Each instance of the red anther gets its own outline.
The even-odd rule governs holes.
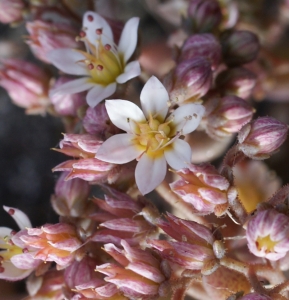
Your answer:
[[[87,66],[89,70],[90,70],[94,69],[94,65],[91,63],[89,64],[87,65],[89,66]]]
[[[10,208],[8,211],[8,212],[10,215],[14,215],[15,211],[14,209]]]
[[[0,266],[0,273],[3,273],[5,271],[4,267]]]
[[[102,28],[98,28],[97,30],[96,28],[96,34],[101,35],[103,30]]]
[[[86,36],[86,32],[82,30],[82,32],[81,30],[79,34],[81,38],[82,36],[82,38]]]
[[[4,260],[4,259],[1,255],[0,258],[0,265]]]
[[[109,50],[108,51],[111,49],[111,45],[107,44],[104,46],[105,50]]]
[[[15,230],[12,230],[10,234],[11,235],[13,236],[14,235],[17,233]]]
[[[24,253],[28,253],[29,252],[28,248],[23,248],[22,251]]]
[[[103,70],[103,66],[101,65],[97,65],[97,70],[102,71]]]
[[[89,22],[92,22],[94,19],[92,15],[88,15],[87,18]]]

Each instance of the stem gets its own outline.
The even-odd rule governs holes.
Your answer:
[[[271,288],[270,294],[276,294],[274,293],[278,294],[289,290],[289,280],[287,280],[282,283],[276,286],[272,289]]]
[[[174,214],[182,218],[186,218],[202,224],[204,224],[207,222],[203,218],[194,214],[194,210],[191,205],[185,202],[177,195],[170,189],[169,184],[165,181],[163,181],[156,189],[157,193],[175,210]]]

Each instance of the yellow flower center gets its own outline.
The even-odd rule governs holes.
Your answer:
[[[274,248],[277,243],[276,241],[272,241],[270,237],[270,235],[268,235],[264,237],[258,237],[258,239],[256,241],[256,245],[258,249],[258,250],[265,249],[265,251],[266,253],[275,252],[274,249]]]
[[[162,123],[157,119],[150,116],[149,121],[142,123],[136,123],[134,142],[144,150],[150,157],[154,158],[162,156],[165,148],[170,146],[174,138],[172,135],[172,129],[171,124],[172,120],[168,121],[169,122]]]
[[[117,46],[112,43],[112,45],[108,44],[103,45],[101,38],[102,33],[100,30],[99,38],[96,42],[97,46],[91,44],[84,36],[81,40],[85,41],[87,48],[87,52],[76,50],[85,56],[84,60],[79,62],[85,64],[91,77],[91,82],[104,85],[108,85],[111,83],[115,82],[117,77],[124,72],[124,60],[122,55],[117,51]]]
[[[0,249],[3,249],[1,250],[0,251],[0,266],[2,261],[8,261],[15,255],[21,254],[23,253],[23,249],[13,244],[12,239],[11,241],[10,237],[7,236],[3,238],[0,238],[1,242],[0,241]],[[2,243],[3,240],[4,243]]]

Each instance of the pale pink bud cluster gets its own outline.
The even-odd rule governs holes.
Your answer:
[[[58,223],[53,225],[47,224],[39,228],[28,228],[27,233],[22,235],[20,238],[22,242],[26,245],[37,249],[36,253],[34,253],[34,259],[38,259],[45,262],[50,261],[56,263],[59,269],[64,268],[70,264],[81,251],[76,251],[81,247],[82,243],[78,237],[76,229],[73,225],[65,223]]]
[[[23,11],[25,7],[25,4],[23,0],[0,0],[0,22],[3,23],[9,23],[22,21],[23,17]]]
[[[264,159],[268,158],[277,151],[286,139],[288,130],[288,125],[281,122],[271,117],[261,117],[245,125],[240,131],[238,135],[238,139],[239,143],[238,148],[247,156],[253,159]]]
[[[75,118],[78,114],[80,109],[85,105],[86,105],[86,96],[84,92],[80,93],[70,94],[65,95],[57,94],[50,95],[50,100],[54,107],[54,110],[61,116],[75,116]],[[57,79],[53,86],[50,88],[53,89],[57,88],[60,86],[72,80],[68,77],[62,76],[61,77]]]
[[[222,72],[217,76],[216,80],[216,84],[218,91],[223,96],[230,95],[234,95],[244,99],[249,97],[256,83],[256,75],[247,69],[242,67],[238,67],[234,68],[230,68]]]
[[[194,33],[199,32],[210,32],[214,30],[220,23],[222,19],[222,15],[220,7],[218,1],[212,0],[190,0],[187,12],[188,14],[188,19],[187,21],[189,26],[188,27],[189,30]]]
[[[226,31],[220,36],[222,46],[223,58],[224,62],[230,67],[237,66],[253,61],[257,57],[260,47],[259,42],[257,36],[253,33],[249,31]]]
[[[105,140],[111,136],[120,133],[120,129],[115,126],[111,121],[107,113],[107,111],[104,103],[100,103],[100,104],[93,108],[89,107],[86,111],[85,117],[83,118],[82,123],[82,124],[85,129],[89,134],[94,135],[100,138]]]
[[[263,257],[274,261],[278,260],[286,255],[289,250],[289,217],[282,213],[280,213],[274,209],[267,209],[265,210],[257,210],[256,214],[248,221],[246,230],[246,234],[248,245],[249,250],[255,255],[259,257]]]
[[[69,160],[62,163],[55,167],[52,171],[64,171],[69,172],[68,177],[67,175],[66,180],[78,178],[88,181],[95,182],[103,182],[114,178],[114,165],[97,159],[95,155],[102,143],[103,142],[94,136],[87,134],[64,134],[64,139],[59,143],[60,149],[53,149],[62,153],[73,157],[78,159]]]
[[[124,239],[121,243],[123,250],[111,244],[106,244],[103,249],[114,258],[119,264],[111,263],[107,263],[96,267],[96,270],[106,275],[105,281],[112,283],[127,297],[130,299],[148,299],[146,298],[155,299],[164,296],[169,292],[169,288],[167,280],[170,278],[170,269],[167,264],[156,257],[152,251],[153,250],[147,249],[143,250],[139,248],[130,246]]]
[[[243,125],[251,121],[254,111],[253,107],[249,103],[243,99],[236,96],[226,96],[222,98],[213,98],[209,99],[206,103],[206,111],[204,120],[207,132],[211,137],[216,139],[225,137],[237,132],[241,129]]]
[[[109,193],[105,196],[105,200],[94,198],[91,200],[98,206],[99,210],[90,216],[90,218],[100,223],[99,228],[91,238],[92,241],[106,243],[112,243],[119,246],[122,239],[132,245],[146,244],[146,237],[154,237],[158,236],[157,230],[156,226],[152,223],[159,215],[157,209],[149,202],[144,199],[146,198],[140,198],[136,201],[126,194],[117,191],[109,188]]]
[[[215,239],[210,229],[193,221],[189,221],[178,218],[168,213],[165,221],[160,219],[157,221],[157,225],[174,240],[149,240],[149,244],[154,248],[157,249],[162,257],[170,262],[186,269],[197,270],[202,270],[203,273],[209,273],[217,268],[217,263],[214,251],[214,245]]]
[[[16,59],[6,59],[1,62],[0,73],[0,86],[7,90],[8,93],[14,103],[19,106],[25,108],[27,113],[44,113],[46,109],[50,104],[48,96],[49,82],[50,79],[46,72],[35,64],[20,60]]]
[[[66,22],[67,23],[38,20],[34,20],[36,21],[26,23],[26,28],[29,34],[27,42],[35,56],[46,63],[51,63],[47,56],[50,51],[61,48],[78,48],[79,46],[75,39],[77,32],[75,28]]]
[[[72,216],[74,217],[81,216],[85,209],[87,205],[87,200],[90,193],[90,187],[89,183],[81,179],[77,178],[69,180],[65,180],[68,175],[68,172],[63,172],[59,178],[56,184],[55,189],[55,193],[51,199],[52,205],[55,211],[61,216]]]
[[[205,214],[213,213],[218,216],[224,215],[228,207],[228,201],[233,201],[237,195],[235,189],[231,187],[227,179],[219,174],[215,167],[205,162],[204,164],[196,165],[191,164],[187,167],[176,172],[183,178],[170,184],[171,189],[185,201],[193,206],[198,213]]]

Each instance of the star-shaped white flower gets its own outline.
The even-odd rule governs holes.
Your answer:
[[[148,80],[143,89],[140,96],[142,111],[138,106],[131,102],[124,100],[106,100],[106,108],[109,116],[114,125],[127,132],[123,134],[114,135],[104,142],[96,154],[96,158],[108,162],[119,164],[123,164],[135,159],[139,161],[136,167],[135,175],[137,186],[143,195],[151,191],[161,183],[165,177],[167,169],[166,162],[173,168],[178,170],[185,167],[191,160],[191,146],[179,137],[194,131],[198,126],[204,113],[204,107],[199,104],[186,104],[176,109],[173,113],[168,116],[168,105],[169,97],[165,88],[159,80],[153,76]]]
[[[83,21],[83,29],[80,34],[80,40],[84,41],[87,52],[67,48],[52,50],[48,55],[49,61],[62,71],[68,74],[81,76],[85,76],[71,81],[51,91],[51,94],[71,94],[89,90],[87,97],[88,104],[92,107],[96,106],[99,102],[113,94],[116,90],[117,84],[122,84],[139,75],[141,71],[138,60],[127,63],[135,50],[137,42],[137,34],[139,18],[134,17],[127,21],[122,32],[118,46],[114,42],[112,29],[104,18],[94,12],[89,11],[84,14]]]

